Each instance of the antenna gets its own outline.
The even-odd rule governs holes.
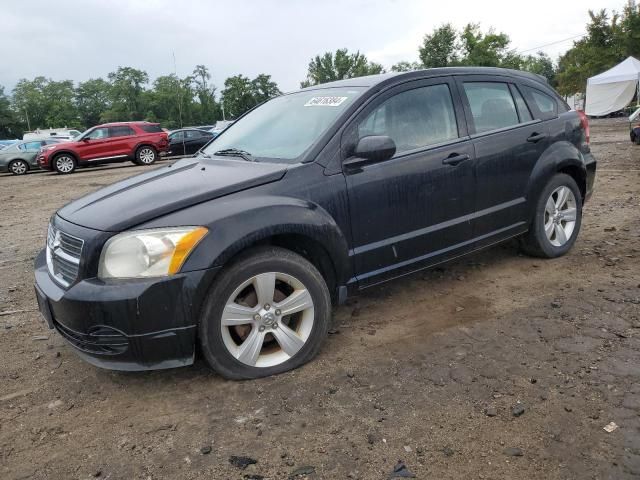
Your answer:
[[[176,95],[178,103],[178,108],[180,128],[183,128],[182,111],[181,99],[179,89],[179,79],[177,75],[177,70],[175,53],[173,50],[172,52],[174,67],[174,74],[176,81]]]

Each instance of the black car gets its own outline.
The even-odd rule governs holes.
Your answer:
[[[583,203],[591,194],[597,165],[590,148],[587,118],[569,107],[540,76],[495,68],[448,68],[356,78],[313,87],[275,98],[250,111],[220,135],[197,156],[109,186],[63,207],[50,220],[47,245],[35,261],[36,292],[43,317],[89,362],[102,367],[126,370],[169,368],[193,363],[197,344],[209,364],[226,378],[253,378],[279,373],[302,365],[317,354],[330,326],[331,306],[368,287],[519,236],[524,252],[547,259],[563,255],[574,245],[580,229]]]
[[[193,155],[211,140],[215,135],[208,131],[192,128],[190,128],[172,131],[168,136],[169,142],[170,143],[169,148],[168,155],[175,156]]]

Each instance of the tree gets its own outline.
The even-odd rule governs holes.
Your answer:
[[[88,80],[79,84],[75,92],[75,100],[77,105],[80,121],[84,127],[89,128],[99,123],[102,113],[110,109],[111,105],[111,99],[110,84],[102,78]]]
[[[420,63],[416,62],[401,61],[395,64],[391,67],[391,71],[398,72],[406,72],[418,70],[424,67]]]
[[[309,62],[307,77],[301,84],[302,88],[338,80],[382,73],[385,73],[382,65],[375,63],[369,61],[366,56],[357,51],[357,52],[350,54],[347,49],[339,49],[335,53],[327,52],[321,56],[318,55]]]
[[[638,9],[633,1],[629,3],[623,12],[622,17],[615,13],[610,17],[606,10],[601,10],[597,12],[589,11],[590,20],[587,26],[587,35],[574,43],[572,47],[559,59],[557,79],[559,93],[566,95],[570,95],[580,92],[585,92],[587,79],[610,68],[628,56],[640,49],[637,39],[640,35],[638,28]]]
[[[254,97],[252,84],[250,79],[242,75],[236,75],[226,79],[224,84],[225,88],[222,92],[222,99],[223,107],[227,117],[236,118],[255,106],[256,102]]]
[[[44,96],[43,91],[44,87],[48,81],[45,77],[39,76],[30,81],[26,79],[20,79],[17,83],[13,91],[13,102],[14,109],[23,120],[28,129],[45,128],[46,124],[46,108],[47,100]]]
[[[206,66],[202,65],[197,65],[192,74],[196,96],[199,100],[198,115],[199,123],[208,123],[213,122],[221,118],[220,107],[215,99],[216,87],[209,83],[211,76]]]
[[[619,35],[620,33],[621,39],[620,46],[623,51],[623,55],[638,57],[640,57],[640,6],[637,5],[635,1],[628,1],[623,10],[621,17]]]
[[[145,104],[149,107],[144,119],[151,121],[156,121],[161,123],[168,128],[177,128],[196,123],[196,105],[194,100],[195,96],[193,85],[193,77],[188,76],[183,79],[179,78],[174,74],[164,76],[160,76],[154,81],[152,90],[146,92],[146,99]]]
[[[58,127],[81,128],[78,112],[75,102],[75,94],[73,82],[71,80],[55,81],[49,80],[44,86],[42,92],[45,102],[46,113],[45,116],[45,125],[54,128]]]
[[[547,79],[551,85],[555,85],[556,68],[553,62],[549,56],[543,52],[537,52],[537,55],[529,55],[523,58],[520,69],[531,72],[536,74],[541,75]]]
[[[276,83],[272,81],[270,75],[261,74],[252,80],[242,75],[230,77],[225,80],[225,88],[222,92],[222,102],[225,113],[227,117],[236,118],[257,105],[273,97],[282,94]]]
[[[22,131],[15,113],[12,109],[10,100],[4,91],[4,87],[0,85],[0,138],[18,138],[22,135]]]
[[[256,104],[259,104],[274,97],[282,94],[276,82],[272,81],[270,75],[261,74],[251,81],[251,87]]]
[[[458,35],[454,27],[449,23],[434,29],[432,33],[424,36],[423,43],[419,49],[419,57],[424,68],[444,67],[457,64],[458,60],[458,50],[457,45]]]
[[[513,64],[513,57],[507,57],[510,40],[506,34],[502,33],[495,33],[492,28],[486,33],[481,33],[479,24],[468,24],[463,30],[460,35],[460,39],[461,59],[460,64],[474,66],[488,66],[499,67],[504,66],[505,57],[511,60],[509,63]]]
[[[110,90],[111,96],[112,108],[103,114],[101,121],[130,120],[142,120],[147,109],[144,103],[144,96],[145,86],[149,80],[148,74],[144,71],[129,67],[119,67],[116,72],[109,73],[108,76],[111,86]]]

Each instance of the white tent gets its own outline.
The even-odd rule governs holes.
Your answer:
[[[640,61],[633,57],[629,57],[619,64],[604,72],[588,79],[586,95],[586,100],[585,111],[587,115],[602,116],[621,109],[625,107],[630,103],[638,89],[640,77]]]

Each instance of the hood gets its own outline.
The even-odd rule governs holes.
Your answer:
[[[289,165],[280,164],[197,158],[199,159],[186,159],[165,167],[121,181],[69,203],[57,212],[59,216],[68,221],[81,226],[104,231],[121,231],[158,217],[192,205],[267,183],[282,179]]]

